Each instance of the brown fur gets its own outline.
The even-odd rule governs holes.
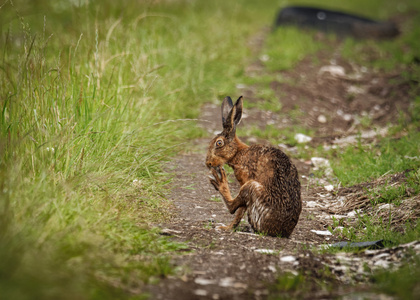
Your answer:
[[[236,135],[236,125],[240,122],[242,111],[242,96],[238,99],[234,106],[228,96],[222,104],[222,117],[224,130],[210,142],[206,160],[206,164],[211,170],[213,177],[209,180],[215,188],[220,192],[227,207],[232,214],[237,213],[231,224],[223,229],[230,230],[237,227],[246,211],[248,215],[248,220],[254,231],[274,236],[289,237],[298,222],[302,207],[299,178],[297,170],[286,154],[278,148],[260,145],[248,146],[241,142]],[[231,196],[225,172],[222,166],[227,163],[234,171],[235,176],[241,185],[239,193],[235,198]]]

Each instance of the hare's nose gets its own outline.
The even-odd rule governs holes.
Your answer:
[[[211,162],[206,162],[206,166],[209,168],[213,167],[212,166]]]

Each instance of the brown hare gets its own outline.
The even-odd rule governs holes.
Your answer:
[[[226,97],[222,104],[222,115],[223,131],[211,140],[206,159],[206,165],[211,171],[210,182],[220,193],[230,213],[236,215],[231,224],[220,228],[226,230],[231,230],[238,226],[246,211],[248,217],[248,221],[255,232],[274,236],[289,237],[297,224],[302,207],[301,196],[301,189],[297,170],[287,155],[277,148],[258,144],[249,146],[240,141],[236,134],[236,127],[241,121],[243,105],[242,95],[233,106],[231,97]],[[226,174],[223,168],[223,164],[227,164],[234,169],[235,176],[241,186],[239,193],[236,197],[232,198],[229,188]]]

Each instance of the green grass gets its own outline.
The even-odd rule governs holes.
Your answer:
[[[259,85],[255,95],[258,99],[258,101],[256,102],[246,102],[245,104],[245,108],[251,108],[255,107],[261,110],[268,111],[270,111],[274,113],[277,113],[281,111],[282,105],[280,101],[279,102],[277,98],[274,91],[268,86]]]
[[[315,149],[306,149],[300,146],[298,157],[308,158],[312,156],[326,157],[330,160],[337,180],[341,186],[349,186],[374,180],[386,174],[394,174],[408,170],[406,182],[396,186],[383,185],[372,190],[366,191],[373,207],[386,203],[394,204],[397,209],[401,201],[419,193],[419,184],[417,171],[420,167],[419,152],[420,147],[419,124],[419,115],[418,78],[420,73],[416,61],[420,55],[419,38],[420,18],[407,16],[419,13],[420,7],[417,1],[404,1],[397,5],[392,1],[355,1],[349,2],[323,1],[311,1],[304,4],[318,4],[327,8],[342,9],[369,17],[383,19],[399,15],[402,33],[398,38],[390,40],[355,40],[350,38],[340,41],[329,35],[321,40],[332,40],[333,49],[314,38],[313,33],[309,29],[304,33],[299,33],[293,28],[278,29],[273,35],[269,36],[261,54],[266,54],[264,64],[270,72],[264,77],[249,83],[263,89],[272,81],[285,82],[277,72],[290,69],[303,59],[313,56],[320,50],[340,55],[345,59],[374,71],[391,74],[402,73],[402,77],[388,81],[392,84],[409,83],[412,91],[410,96],[412,105],[408,115],[401,114],[399,123],[390,128],[388,136],[379,140],[378,144],[366,144],[350,145],[344,148],[325,151],[322,147]],[[397,228],[387,220],[383,220],[373,215],[368,215],[363,212],[352,225],[339,224],[338,219],[333,227],[346,225],[341,237],[355,242],[383,239],[387,241],[386,246],[391,246],[420,239],[420,221],[413,220]],[[379,272],[372,277],[374,289],[404,299],[414,299],[418,289],[418,277],[415,271],[418,266],[417,261],[413,266],[409,263],[396,272],[387,271]],[[279,277],[273,298],[277,299],[301,298],[311,292],[305,290],[309,285],[301,275],[287,274]],[[264,130],[254,129],[248,130],[247,134],[269,139],[271,143],[278,144],[280,139],[293,146],[293,127],[288,135],[273,127],[268,126]],[[364,118],[361,125],[365,128],[372,128],[371,119]],[[318,63],[314,57],[311,62],[316,65]],[[323,289],[318,285],[317,290]],[[295,4],[290,1],[286,4]]]
[[[408,243],[420,239],[420,221],[414,221],[410,220],[400,228],[396,229],[391,223],[392,219],[388,220],[388,221],[380,219],[374,216],[366,214],[362,212],[358,214],[356,222],[349,225],[344,224],[339,221],[343,220],[333,220],[333,225],[328,227],[331,232],[338,226],[343,226],[345,227],[338,232],[333,232],[345,240],[353,242],[360,242],[384,240],[384,247],[391,247],[399,244]],[[335,252],[342,250],[331,247],[327,247],[326,252]],[[343,250],[351,252],[355,251],[353,247],[348,247]]]
[[[400,138],[385,138],[377,145],[363,145],[360,143],[356,147],[352,146],[348,147],[341,152],[336,153],[331,165],[335,174],[343,185],[347,186],[371,180],[379,177],[385,174],[391,174],[408,170],[417,170],[420,166],[420,160],[414,157],[418,157],[420,146],[420,133],[416,131],[410,131],[407,135]]]
[[[265,45],[263,52],[266,57],[264,64],[271,71],[278,71],[290,69],[307,56],[314,54],[322,48],[322,43],[315,40],[312,32],[305,32],[293,27],[278,28],[272,35],[268,36]]]
[[[384,185],[376,187],[369,191],[368,192],[369,197],[373,206],[382,203],[392,203],[398,206],[401,204],[401,199],[405,198],[419,194],[420,190],[420,169],[418,169],[414,171],[407,172],[406,177],[406,181],[398,185],[389,185],[388,181]]]
[[[274,289],[278,295],[269,297],[272,299],[297,299],[303,295],[308,292],[308,283],[305,279],[305,275],[298,273],[300,274],[295,275],[291,273],[286,273],[276,279],[277,281],[272,289]]]
[[[197,118],[200,104],[233,90],[238,76],[242,74],[249,50],[245,45],[248,36],[259,29],[271,15],[270,10],[258,10],[259,5],[250,1],[234,2],[195,2],[181,1],[162,4],[106,1],[96,2],[35,1],[13,2],[8,1],[1,4],[0,121],[0,191],[0,290],[5,299],[106,299],[142,297],[142,284],[154,281],[173,272],[167,253],[183,249],[183,245],[171,242],[150,228],[150,223],[161,222],[170,211],[163,194],[168,178],[162,171],[162,164],[186,145],[186,140],[203,134],[190,119]]]
[[[415,299],[419,298],[420,294],[419,290],[420,286],[419,277],[420,279],[420,264],[419,257],[413,258],[413,261],[406,262],[400,269],[394,270],[396,271],[382,270],[375,273],[372,279],[374,283],[375,287],[377,291],[385,292],[390,295],[398,298],[399,299]]]
[[[316,268],[312,267],[309,269],[302,267],[296,275],[290,272],[284,272],[279,275],[275,283],[270,287],[271,291],[268,299],[299,299],[306,298],[315,291],[317,291],[317,295],[327,295],[331,296],[334,292],[338,294],[336,288],[334,291],[334,284],[336,284],[336,280],[327,266]]]
[[[420,238],[420,222],[416,220],[411,220],[405,224],[392,224],[394,214],[390,211],[389,217],[384,219],[375,213],[376,209],[382,204],[392,204],[395,210],[400,209],[401,201],[411,201],[412,197],[419,194],[420,179],[419,175],[420,160],[416,159],[420,145],[420,139],[419,132],[411,131],[406,135],[400,138],[384,137],[378,145],[359,145],[355,147],[348,147],[342,152],[335,153],[331,163],[334,173],[342,185],[346,186],[373,181],[380,177],[405,171],[406,180],[396,185],[392,185],[386,181],[371,188],[366,188],[365,194],[371,202],[367,205],[373,210],[368,214],[363,210],[355,222],[345,227],[341,233],[342,237],[354,242],[379,240],[380,239],[387,241],[389,246],[410,242]],[[337,220],[333,227],[342,226]]]

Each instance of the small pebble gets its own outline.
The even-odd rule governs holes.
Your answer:
[[[313,232],[318,235],[322,235],[326,236],[331,235],[333,234],[331,232],[327,230],[323,231],[317,230],[311,230],[311,232]]]
[[[326,123],[327,122],[327,118],[323,115],[319,115],[317,119],[319,123]]]
[[[312,139],[312,138],[308,136],[301,133],[297,133],[294,137],[297,142],[300,143],[306,143],[311,141]]]
[[[285,262],[295,262],[296,260],[297,259],[293,256],[284,256],[280,258],[280,261]]]
[[[333,191],[334,190],[334,186],[332,185],[327,185],[323,187],[328,191]]]

